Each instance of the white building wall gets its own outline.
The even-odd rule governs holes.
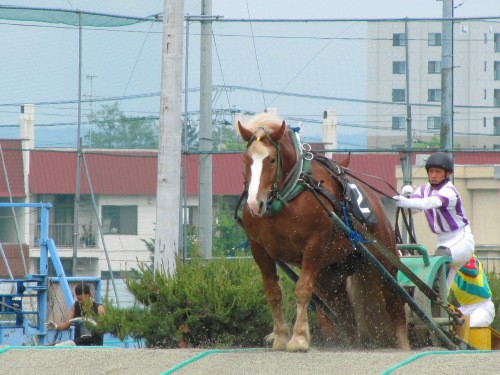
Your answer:
[[[455,145],[464,148],[491,148],[500,142],[500,136],[494,136],[493,117],[500,117],[500,108],[493,108],[493,91],[500,88],[500,81],[494,81],[494,61],[500,61],[500,53],[495,53],[493,39],[495,33],[500,33],[500,26],[496,22],[478,21],[462,21],[454,24],[454,135]],[[395,145],[404,145],[406,138],[406,129],[392,130],[392,116],[406,117],[406,103],[392,103],[392,89],[406,89],[406,74],[393,74],[392,67],[393,61],[406,61],[405,46],[393,46],[392,40],[395,33],[405,33],[405,22],[371,22],[368,26],[368,56],[367,100],[379,102],[367,105],[367,117],[372,125],[367,129],[367,145],[371,148],[390,148]],[[408,22],[409,34],[409,76],[410,80],[409,99],[412,110],[412,120],[413,138],[423,141],[428,141],[434,136],[440,137],[439,129],[427,129],[427,116],[441,116],[440,102],[428,102],[428,89],[441,89],[441,74],[428,74],[428,61],[441,61],[441,46],[428,46],[428,33],[442,33],[442,26],[440,22]]]
[[[154,239],[155,235],[156,209],[156,201],[154,197],[150,196],[121,196],[105,195],[99,197],[98,201],[100,207],[104,205],[111,205],[124,206],[137,205],[138,210],[137,235],[108,234],[104,235],[104,241],[109,255],[112,271],[123,271],[132,268],[138,268],[137,262],[148,262],[151,254],[142,240],[149,240]],[[103,253],[99,258],[101,271],[110,271]],[[99,241],[100,247],[104,249],[101,239]]]

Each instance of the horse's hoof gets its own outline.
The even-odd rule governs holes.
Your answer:
[[[287,346],[288,340],[286,339],[275,339],[273,345],[272,350],[275,351],[283,351],[287,350]]]
[[[287,352],[303,352],[308,351],[309,347],[309,341],[304,338],[300,338],[298,339],[293,339],[289,341],[287,346],[286,348]]]

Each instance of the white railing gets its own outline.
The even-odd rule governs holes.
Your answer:
[[[48,237],[54,240],[56,247],[72,247],[73,245],[74,231],[73,224],[69,223],[65,224],[49,224],[48,231]],[[79,225],[79,229],[77,237],[79,241],[79,246],[92,247],[97,247],[97,238],[95,234],[98,229],[88,225]],[[40,225],[37,224],[32,232],[34,236],[31,246],[39,247],[39,243],[38,241],[39,237]]]

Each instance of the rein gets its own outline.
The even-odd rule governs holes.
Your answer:
[[[352,169],[346,167],[342,168],[344,169],[346,174],[356,178],[360,181],[362,182],[373,190],[380,194],[384,196],[392,199],[392,197],[369,184],[364,180],[355,175],[359,175],[379,180],[387,185],[395,194],[399,194],[397,190],[389,183],[385,180],[377,176],[362,173],[362,172],[352,170]]]

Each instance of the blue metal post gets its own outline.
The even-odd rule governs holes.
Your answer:
[[[66,276],[54,242],[51,238],[48,241],[48,248],[56,274],[61,286],[61,290],[63,293],[67,306],[70,309],[74,301],[72,292],[69,285],[68,280]]]

